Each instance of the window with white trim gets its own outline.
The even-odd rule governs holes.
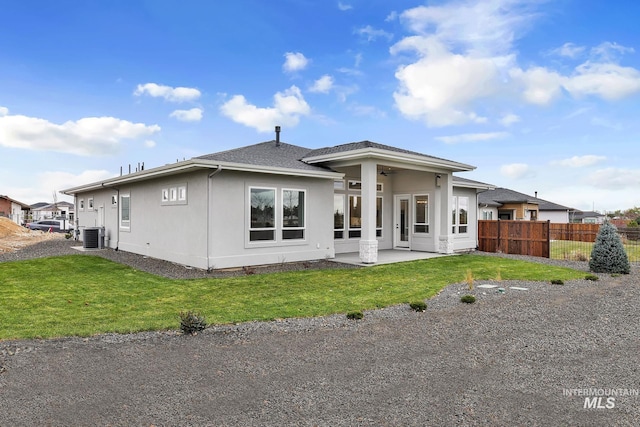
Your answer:
[[[94,200],[93,198],[89,198],[88,201],[88,208],[89,210],[93,210],[94,208]]]
[[[483,211],[483,220],[492,220],[493,218],[493,211]]]
[[[361,196],[355,195],[349,195],[349,227],[348,238],[361,238],[361,223],[362,219],[361,214],[361,208],[362,200]],[[383,201],[383,196],[376,196],[376,237],[382,237],[382,223]]]
[[[79,202],[79,209],[80,211],[84,211],[85,206],[84,201],[84,199],[80,199]]]
[[[178,196],[178,200],[181,201],[186,201],[187,197],[187,189],[186,185],[182,185],[177,188]]]
[[[468,232],[468,220],[469,198],[460,196],[454,196],[452,200],[452,233],[457,234],[462,234]]]
[[[284,189],[282,191],[282,240],[304,239],[305,235],[305,217],[306,211],[305,207],[306,193],[304,190]]]
[[[173,187],[169,189],[169,201],[176,201],[177,199],[177,191],[176,187]]]
[[[118,199],[117,194],[112,194],[111,197],[111,206],[114,208],[116,208],[118,203]]]
[[[345,221],[345,194],[334,194],[334,236],[335,239],[344,239]]]
[[[130,194],[120,194],[120,227],[122,228],[129,229],[131,221],[130,220]]]
[[[414,207],[415,211],[414,220],[414,233],[429,233],[429,206],[428,195],[414,195]]]
[[[249,236],[249,241],[275,241],[275,233],[276,227],[275,220],[276,190],[272,188],[266,188],[250,187],[250,213]]]
[[[169,189],[167,188],[165,188],[161,190],[161,201],[164,202],[168,202],[169,200]]]

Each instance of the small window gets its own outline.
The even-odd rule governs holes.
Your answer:
[[[362,181],[349,180],[348,185],[348,189],[351,190],[361,190],[362,187],[361,182]]]
[[[344,180],[335,180],[334,183],[334,190],[344,190],[345,188],[345,184]]]
[[[167,188],[163,189],[162,188],[161,194],[161,198],[162,202],[168,202],[169,200],[169,189]]]
[[[178,200],[181,201],[186,201],[187,197],[187,190],[186,186],[179,186],[178,189]]]
[[[85,205],[84,199],[80,199],[79,202],[79,209],[82,211],[84,211]]]
[[[130,228],[130,194],[124,194],[120,196],[120,227],[128,229]]]
[[[351,195],[349,197],[349,238],[361,238],[361,196]]]
[[[428,195],[415,195],[414,198],[415,220],[414,221],[414,233],[429,233],[429,206]]]
[[[169,201],[176,201],[177,199],[177,190],[174,186],[173,188],[170,188],[169,193]]]
[[[118,198],[117,199],[117,194],[113,194],[112,196],[111,194],[111,205],[112,207],[116,207],[117,206],[117,202]]]
[[[381,183],[377,183],[376,186],[376,191],[379,192],[383,192],[383,184]]]
[[[94,208],[94,200],[93,198],[89,198],[88,201],[88,209],[91,210]]]
[[[493,211],[483,211],[483,220],[492,220],[493,218]]]

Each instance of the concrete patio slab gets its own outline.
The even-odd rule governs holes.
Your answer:
[[[380,250],[378,253],[378,259],[376,263],[372,264],[368,264],[362,263],[357,252],[349,253],[336,254],[336,258],[330,259],[330,261],[347,264],[362,266],[370,266],[418,260],[435,258],[445,256],[450,256],[456,254],[445,254],[425,252],[402,250]]]

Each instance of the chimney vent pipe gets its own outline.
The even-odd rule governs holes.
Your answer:
[[[276,138],[275,143],[276,147],[279,147],[280,145],[280,135],[281,127],[279,126],[275,126],[275,130]]]

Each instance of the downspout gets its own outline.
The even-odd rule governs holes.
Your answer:
[[[218,165],[216,169],[208,175],[207,184],[207,211],[206,228],[207,232],[206,239],[206,247],[207,267],[207,271],[211,271],[210,258],[210,242],[211,238],[210,233],[211,225],[210,227],[211,215],[211,197],[210,193],[211,189],[211,181],[213,177],[222,171],[222,166]]]

